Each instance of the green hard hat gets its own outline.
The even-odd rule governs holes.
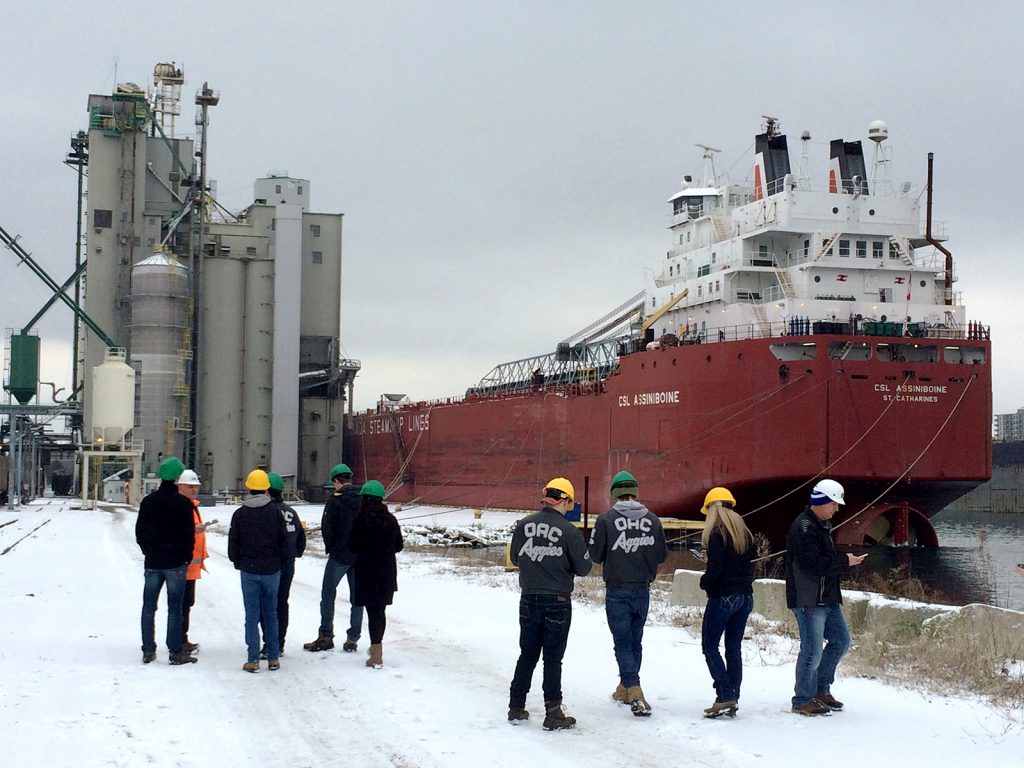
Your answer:
[[[611,485],[611,495],[616,498],[626,495],[636,496],[638,491],[638,485],[637,481],[633,475],[626,471],[620,471],[613,477]]]
[[[385,495],[385,489],[382,483],[376,480],[368,480],[363,485],[360,494],[366,496],[371,496],[383,499]]]
[[[279,474],[274,472],[269,472],[268,475],[271,489],[282,491],[284,490],[284,485],[283,480]]]
[[[332,481],[339,475],[345,475],[352,476],[352,471],[347,464],[339,463],[331,470],[330,477]]]
[[[174,482],[179,478],[186,468],[179,458],[173,456],[164,460],[159,466],[158,474],[161,479]]]

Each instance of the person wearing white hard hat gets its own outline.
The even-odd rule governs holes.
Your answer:
[[[839,662],[849,648],[851,640],[841,606],[840,580],[848,567],[860,564],[867,555],[840,554],[836,551],[832,537],[831,519],[845,502],[843,485],[833,480],[823,479],[814,486],[806,509],[794,520],[787,537],[786,566],[787,605],[794,613],[800,633],[800,650],[797,658],[792,712],[803,715],[818,715],[841,710],[844,704],[831,695],[831,688]]]
[[[201,571],[206,570],[205,561],[208,557],[205,532],[207,526],[203,521],[199,509],[198,492],[201,482],[196,472],[191,469],[185,469],[179,477],[177,483],[179,493],[189,499],[192,506],[195,529],[195,544],[192,558],[187,569],[184,601],[183,606],[183,633],[182,652],[192,655],[198,652],[200,644],[189,641],[188,635],[190,624],[190,611],[195,602],[195,592],[196,582],[201,576]]]

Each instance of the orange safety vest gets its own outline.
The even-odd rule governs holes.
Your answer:
[[[187,580],[195,580],[201,578],[201,572],[204,560],[207,559],[208,555],[206,544],[206,535],[205,531],[195,533],[195,542],[193,554],[193,558],[190,563],[187,570]],[[197,526],[203,523],[199,510],[199,500],[193,500],[194,510],[194,521]]]

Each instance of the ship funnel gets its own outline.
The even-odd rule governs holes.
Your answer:
[[[829,192],[834,193],[841,191],[846,194],[860,194],[865,195],[869,194],[868,185],[865,180],[867,176],[861,141],[846,142],[840,139],[830,141]]]
[[[755,137],[755,152],[754,175],[755,199],[761,199],[784,190],[784,179],[791,173],[786,135],[777,132],[777,123],[768,125],[768,130]]]

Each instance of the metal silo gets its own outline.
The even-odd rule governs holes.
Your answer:
[[[101,448],[106,447],[123,445],[126,434],[133,429],[134,423],[135,371],[125,363],[125,351],[120,348],[107,349],[104,361],[101,365],[94,367],[92,373],[92,408],[91,441]]]
[[[5,388],[23,405],[28,404],[37,393],[39,374],[39,337],[21,332],[10,336],[9,358],[10,364],[9,380]]]
[[[189,384],[191,373],[191,300],[189,290],[189,270],[172,255],[161,251],[133,265],[132,276],[130,336],[131,342],[131,365],[139,374],[135,438],[144,440],[144,470],[152,471],[158,462],[158,455],[182,455],[186,437],[191,428],[189,420]]]

